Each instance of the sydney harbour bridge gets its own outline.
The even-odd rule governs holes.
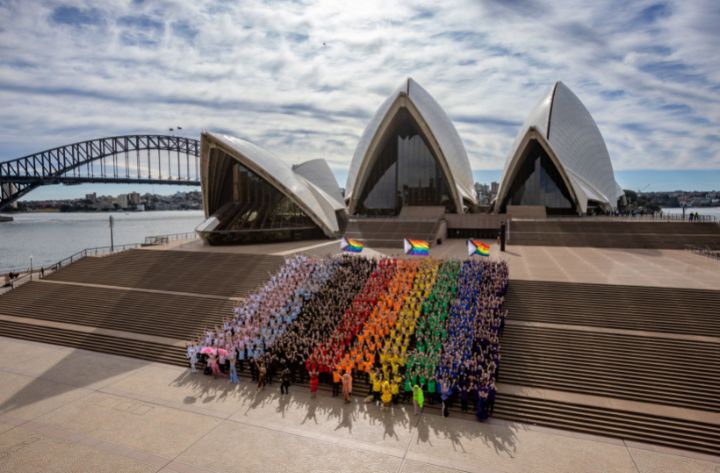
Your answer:
[[[62,184],[103,183],[200,185],[199,162],[199,141],[193,138],[165,135],[127,135],[94,139],[58,147],[8,161],[0,161],[0,211],[41,185]]]

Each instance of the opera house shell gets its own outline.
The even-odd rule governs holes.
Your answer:
[[[314,160],[292,167],[268,151],[248,141],[224,135],[203,132],[201,136],[200,164],[204,211],[206,219],[195,230],[211,244],[247,243],[340,236],[346,221],[346,212],[341,192],[327,163],[323,160]]]
[[[350,215],[398,215],[403,206],[444,206],[448,213],[462,213],[476,202],[472,173],[464,146],[457,131],[447,115],[437,102],[413,79],[407,78],[393,94],[384,101],[364,131],[356,148],[348,174],[345,198]]]
[[[548,214],[585,214],[596,209],[600,211],[616,210],[618,199],[624,195],[622,188],[616,183],[610,158],[603,138],[591,115],[574,93],[561,82],[557,82],[530,114],[517,136],[505,166],[495,201],[495,212],[506,212],[509,206],[545,206]]]
[[[362,134],[351,162],[344,196],[325,160],[312,160],[292,167],[266,150],[246,140],[208,132],[202,132],[200,151],[201,182],[204,198],[205,221],[196,229],[211,244],[244,243],[342,236],[348,226],[349,216],[354,219],[373,216],[409,219],[410,215],[427,220],[432,216],[440,222],[445,214],[460,214],[453,217],[457,225],[466,225],[460,220],[474,220],[466,214],[477,209],[472,172],[465,148],[455,127],[440,105],[414,79],[408,78],[380,106]],[[615,180],[612,165],[602,136],[589,112],[575,95],[561,82],[557,82],[531,113],[518,134],[506,163],[496,197],[492,205],[494,212],[518,215],[540,211],[543,215],[564,214],[574,215],[614,210],[623,192]]]

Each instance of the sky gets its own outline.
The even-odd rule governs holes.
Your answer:
[[[11,159],[60,145],[98,137],[136,133],[164,133],[180,125],[184,136],[198,137],[202,129],[230,134],[258,143],[291,164],[322,157],[328,161],[342,186],[359,136],[379,105],[409,76],[418,81],[448,113],[463,140],[476,178],[489,181],[499,175],[522,121],[558,79],[564,82],[588,108],[604,136],[618,180],[625,188],[651,190],[720,190],[720,3],[715,0],[658,1],[484,0],[452,1],[272,1],[134,0],[76,1],[0,0],[0,160]],[[80,185],[44,187],[28,195],[27,199],[73,197],[89,191],[112,195],[147,187]],[[157,193],[172,193],[180,188],[155,186]]]

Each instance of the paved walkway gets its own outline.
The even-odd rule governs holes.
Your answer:
[[[506,259],[511,266],[511,278],[531,280],[670,287],[720,290],[720,261],[682,250],[632,249],[614,249],[579,247],[554,247],[509,245],[504,253],[500,252],[496,240],[484,239],[491,247],[491,257]],[[210,246],[199,239],[167,249],[238,253],[287,255],[295,253],[304,253],[318,255],[335,254],[340,251],[338,242],[333,240],[319,240],[250,245],[222,246]],[[433,245],[430,254],[440,258],[467,258],[466,239],[448,239],[441,245]],[[362,253],[370,256],[403,256],[403,249],[369,248]]]
[[[0,337],[0,471],[44,472],[69,471],[175,472],[179,473],[315,471],[390,472],[553,472],[652,473],[715,472],[720,470],[720,457],[716,457],[502,421],[492,421],[486,424],[432,415],[415,417],[402,406],[389,412],[355,399],[350,406],[328,396],[310,399],[307,391],[291,388],[292,395],[280,397],[276,385],[258,394],[245,380],[239,387],[170,366]]]
[[[682,250],[612,249],[577,247],[509,246],[501,253],[495,240],[482,240],[491,245],[491,257],[508,260],[511,279],[649,286],[720,290],[720,261]],[[430,255],[442,258],[467,258],[466,240],[462,239],[450,239],[439,245],[431,246]],[[367,251],[371,257],[381,254],[402,257],[403,249],[372,249]],[[314,254],[338,253],[339,248],[330,246],[309,250]]]
[[[554,247],[509,245],[503,254],[494,239],[482,240],[491,245],[491,257],[505,259],[509,262],[513,279],[649,286],[720,290],[720,261],[682,250],[632,249],[613,249],[578,247]],[[247,245],[212,247],[200,241],[195,241],[169,249],[220,252],[276,254],[287,255],[296,252],[320,255],[339,253],[339,245],[336,241],[319,240],[315,241],[289,242],[260,245]],[[448,239],[441,245],[434,245],[431,249],[431,255],[442,258],[467,258],[466,239]],[[377,248],[363,251],[369,256],[387,255],[392,256],[403,256],[402,248],[389,249]]]

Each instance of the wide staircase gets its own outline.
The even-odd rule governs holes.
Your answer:
[[[707,222],[693,223],[689,222],[645,221],[593,221],[589,218],[584,220],[512,220],[510,226],[509,241],[510,245],[616,248],[675,249],[683,249],[691,245],[697,247],[720,250],[720,224]]]
[[[198,333],[205,327],[210,328],[232,315],[232,308],[240,302],[224,298],[205,298],[186,295],[170,295],[150,292],[92,287],[44,282],[31,282],[3,296],[0,300],[0,315],[72,324],[183,340]]]
[[[184,341],[232,316],[232,308],[242,303],[242,298],[262,284],[284,262],[280,256],[153,250],[128,250],[105,257],[88,257],[54,273],[43,280],[28,283],[0,297],[0,335],[178,365],[186,365]]]
[[[509,318],[503,337],[495,418],[686,449],[720,455],[720,328],[720,291],[512,280],[506,299]],[[185,366],[183,341],[229,316],[241,297],[263,282],[281,263],[281,257],[147,250],[137,250],[101,258],[89,258],[58,271],[47,280],[30,283],[0,297],[0,335]],[[369,387],[363,379],[354,379],[354,395],[369,395]],[[472,412],[461,412],[458,405],[451,406],[451,416],[473,418]],[[307,384],[299,381],[293,389],[307,389]],[[438,405],[428,405],[427,412],[438,412]],[[241,376],[249,377],[247,368]]]
[[[230,297],[243,297],[265,281],[283,262],[283,256],[180,251],[145,250],[139,249],[122,252],[103,257],[87,257],[49,276],[48,280],[181,292]]]
[[[368,248],[403,248],[403,238],[416,239],[428,241],[432,246],[435,242],[436,236],[445,211],[443,207],[403,207],[398,217],[350,217],[345,235],[355,240],[363,242]]]
[[[509,318],[502,340],[501,383],[495,413],[495,417],[694,450],[712,454],[720,454],[720,344],[720,291],[511,280],[506,300]]]

